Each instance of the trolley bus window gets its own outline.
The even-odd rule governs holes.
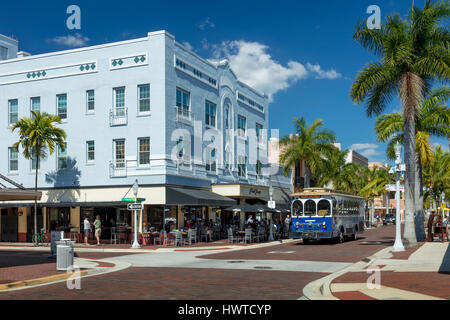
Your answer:
[[[322,200],[320,200],[318,204],[318,216],[326,216],[331,215],[331,206],[329,201],[324,199]]]
[[[305,216],[315,216],[316,214],[316,203],[312,200],[308,200],[305,202],[304,213],[305,211]]]
[[[292,215],[295,216],[303,216],[303,203],[299,200],[295,200],[293,203],[293,211]]]

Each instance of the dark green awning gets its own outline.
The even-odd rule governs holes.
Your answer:
[[[225,197],[207,190],[192,189],[175,187],[167,187],[166,192],[166,205],[174,205],[197,206],[210,206],[227,207],[236,204],[236,201],[230,198]]]

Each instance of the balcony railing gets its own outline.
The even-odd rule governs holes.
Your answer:
[[[128,168],[127,161],[125,160],[116,160],[114,161],[110,161],[110,165],[109,163],[110,169],[110,177],[127,177],[127,166]]]
[[[176,120],[180,122],[183,122],[191,125],[194,120],[194,114],[188,110],[184,108],[176,106],[175,105],[176,116]]]
[[[122,107],[124,108],[114,108],[110,110],[110,126],[114,126],[127,125],[128,121],[128,108]]]

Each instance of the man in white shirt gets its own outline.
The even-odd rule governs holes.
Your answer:
[[[88,245],[88,239],[91,229],[90,223],[88,217],[86,216],[84,220],[84,235],[85,245]]]

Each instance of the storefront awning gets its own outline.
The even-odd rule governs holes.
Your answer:
[[[236,201],[230,198],[225,197],[207,190],[189,189],[185,188],[171,187],[166,188],[166,205],[173,205],[196,206],[216,206],[225,207],[235,205]]]
[[[120,201],[114,202],[73,202],[69,203],[63,202],[49,202],[45,203],[39,202],[37,204],[39,208],[46,207],[50,208],[53,207],[61,208],[68,207],[126,207],[127,203]],[[5,208],[26,207],[30,207],[34,206],[34,203],[9,203],[0,203],[0,207]]]
[[[42,192],[38,192],[26,190],[16,189],[0,189],[0,201],[15,201],[32,200],[36,200],[34,199],[40,200],[42,195]]]

